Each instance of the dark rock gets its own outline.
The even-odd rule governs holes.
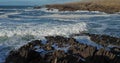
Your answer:
[[[95,42],[104,46],[113,45],[120,46],[120,38],[108,36],[109,35],[99,35],[95,34],[83,33],[86,35],[90,36],[90,39]]]
[[[43,47],[44,50],[51,51],[49,50],[54,50],[54,49],[51,45],[47,44]]]
[[[28,63],[28,62],[33,60],[37,58],[40,58],[41,57],[39,53],[33,50],[33,47],[37,45],[42,45],[40,42],[42,41],[36,40],[34,41],[33,41],[23,46],[17,50],[13,51],[11,51],[6,59],[6,62],[4,63],[12,63],[10,62],[15,63]]]
[[[35,61],[37,59],[41,59],[38,61],[42,60],[40,54],[33,50],[25,51],[27,50],[23,51],[12,51],[10,52],[8,57],[6,58],[6,62],[4,63],[28,63],[32,61]]]
[[[6,62],[4,63],[120,63],[120,62],[119,58],[120,59],[119,55],[120,53],[120,49],[116,47],[115,48],[111,48],[110,51],[106,50],[105,48],[101,49],[96,49],[98,48],[89,45],[83,44],[82,44],[78,42],[73,38],[72,37],[68,38],[60,36],[46,36],[45,38],[47,39],[47,43],[46,44],[42,44],[41,41],[37,40],[30,42],[27,44],[23,46],[17,50],[11,51],[6,59]],[[106,40],[111,40],[115,41],[116,40],[117,40],[117,38],[113,37],[106,36],[102,35],[103,36],[100,36],[105,43],[106,44],[107,44]],[[83,35],[87,35],[91,37],[92,39],[93,40],[97,42],[98,43],[100,43],[96,41],[99,41],[99,35],[89,34],[85,34]],[[63,48],[64,46],[64,48],[68,47],[69,48],[65,51],[62,49],[57,49],[52,46],[52,45],[56,44],[57,47],[58,45],[58,48]],[[46,51],[41,52],[37,52],[35,48],[37,46],[39,47],[36,49],[42,49]],[[112,40],[114,39],[115,39],[115,40]],[[111,41],[110,43],[112,43]],[[93,39],[94,38],[96,39]]]
[[[111,51],[106,51],[105,49],[101,49],[97,51],[92,58],[90,62],[91,63],[115,63],[114,60],[115,57],[116,59],[116,55],[110,52]],[[88,62],[89,62],[89,61],[88,60]]]
[[[120,55],[120,48],[114,47],[109,49],[111,50],[111,52],[116,54],[119,55]]]
[[[53,42],[60,43],[61,42],[66,43],[68,39],[64,37],[60,36],[54,36],[56,37],[50,36],[46,36],[48,37],[44,37],[49,41],[47,42]]]
[[[34,7],[34,9],[38,9],[43,8],[41,6],[38,6]]]

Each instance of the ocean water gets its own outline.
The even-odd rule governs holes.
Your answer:
[[[60,11],[60,13],[57,9],[51,10],[46,10],[46,8],[38,9],[33,9],[33,8],[28,6],[24,7],[18,6],[20,7],[15,6],[11,7],[6,6],[2,6],[1,8],[0,6],[0,63],[3,63],[6,57],[10,50],[19,48],[21,46],[33,40],[35,40],[39,39],[44,40],[44,36],[49,36],[49,35],[53,36],[57,35],[66,36],[68,37],[70,35],[75,33],[75,34],[83,32],[87,32],[97,34],[104,34],[113,36],[118,37],[120,37],[120,15],[119,13],[111,14],[107,14],[103,12],[95,11],[76,11],[72,12],[68,11]]]

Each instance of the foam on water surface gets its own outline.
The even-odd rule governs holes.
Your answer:
[[[26,24],[17,26],[14,28],[10,27],[2,29],[1,28],[0,36],[3,36],[12,37],[16,35],[20,36],[27,35],[34,35],[39,37],[40,36],[56,35],[69,35],[74,33],[78,33],[84,31],[88,30],[87,29],[86,25],[88,25],[86,23],[82,22],[80,23],[73,24],[63,25],[49,24],[44,24],[38,25],[40,24],[35,24],[35,26],[31,25],[27,24],[29,25]]]
[[[100,45],[95,43],[96,42],[91,41],[90,38],[91,37],[85,36],[77,36],[75,37],[74,37],[78,42],[92,46],[97,47],[97,49],[103,48],[104,47]]]
[[[10,13],[6,13],[2,15],[0,15],[0,18],[8,18],[9,15],[21,14],[17,12],[12,12]]]
[[[33,40],[39,40],[41,39],[43,44],[47,43],[46,42],[46,38],[45,40],[44,36],[56,36],[54,35],[68,36],[75,33],[75,34],[86,31],[92,33],[101,33],[106,34],[105,30],[109,31],[108,30],[108,27],[110,30],[110,28],[114,29],[119,29],[120,27],[119,28],[120,21],[119,16],[120,18],[119,14],[108,14],[97,11],[91,11],[93,12],[85,11],[74,11],[76,12],[63,11],[59,12],[57,9],[49,10],[48,10],[45,8],[41,9],[11,9],[2,9],[1,13],[2,12],[5,14],[1,14],[0,17],[0,63],[4,61],[6,56],[7,56],[8,52],[13,49],[16,49],[29,42]],[[75,37],[75,39],[82,43],[94,46],[98,48],[98,49],[102,47],[101,46],[96,44],[95,43],[90,41],[89,37]],[[117,30],[116,32],[109,30],[110,31],[106,33],[115,33],[117,32],[119,34],[119,31]],[[62,50],[67,50],[67,48],[62,48]],[[40,51],[42,50],[37,50]],[[119,36],[118,34],[117,36]],[[6,11],[3,11],[4,10]],[[9,11],[10,10],[10,13]],[[118,23],[115,23],[116,22]]]
[[[72,13],[70,12],[79,13],[89,13],[102,14],[106,14],[106,13],[98,11],[91,11],[83,10],[71,11],[60,11],[57,9],[51,8],[53,9],[44,8],[40,8],[42,9],[35,9],[38,10],[51,13]]]
[[[79,15],[75,14],[65,15],[55,14],[50,15],[41,16],[39,17],[46,18],[84,18],[97,17],[109,17],[110,15],[105,14],[107,15]]]
[[[40,8],[42,9],[38,9],[45,12],[59,12],[59,10],[57,9],[48,10],[48,8]]]
[[[50,36],[58,35],[67,36],[74,33],[78,33],[84,31],[88,30],[87,29],[86,26],[87,24],[83,22],[79,23],[73,24],[59,24],[61,25],[56,24],[44,23],[46,24],[41,24],[31,23],[33,24],[29,23],[25,23],[21,25],[22,24],[15,25],[11,23],[13,25],[11,26],[5,26],[5,28],[2,28],[0,32],[0,45],[1,43],[0,47],[6,46],[5,50],[6,48],[6,51],[4,51],[2,50],[0,54],[1,54],[0,57],[4,59],[5,59],[6,55],[6,54],[3,53],[7,52],[11,51],[10,50],[15,48],[15,49],[20,47],[30,41],[34,40],[43,39],[44,36],[47,36],[52,35]],[[6,47],[11,47],[11,49],[9,49]],[[44,39],[43,41],[45,42]]]

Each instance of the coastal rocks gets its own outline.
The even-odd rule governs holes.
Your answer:
[[[57,9],[60,11],[73,11],[82,10],[93,11],[97,11],[109,13],[113,13],[120,12],[120,4],[118,2],[110,0],[105,0],[107,1],[103,0],[100,0],[102,1],[97,1],[93,2],[89,1],[90,2],[81,2],[83,1],[79,2],[77,2],[62,4],[58,4],[46,5],[42,7],[49,8],[48,9],[48,10]],[[34,7],[34,9],[40,9],[41,7],[41,6],[37,6],[39,7]]]
[[[39,45],[40,45],[40,41],[38,40],[31,42],[23,46],[17,50],[14,50],[10,52],[8,57],[6,58],[6,62],[4,63],[29,63],[29,62],[37,59],[41,57],[38,52],[37,52],[34,50],[33,49],[34,46]]]
[[[45,7],[49,9],[53,9],[51,8],[55,9],[59,9],[59,11],[74,11],[80,9],[78,8],[73,6],[65,5],[61,6],[63,5],[54,5],[56,6],[52,5],[46,5]]]
[[[109,49],[112,51],[110,52],[117,54],[119,57],[120,55],[120,48],[114,47]]]
[[[34,7],[34,9],[38,9],[43,8],[41,6],[38,6]]]
[[[113,59],[116,58],[116,57],[117,56],[109,51],[104,50],[106,49],[101,49],[99,50],[95,53],[95,54],[91,63],[99,63],[97,62],[102,63],[115,63]],[[101,60],[102,60],[102,61],[101,62]]]
[[[12,51],[10,52],[8,57],[6,58],[6,62],[4,63],[28,63],[32,61],[34,61],[42,57],[38,54],[40,53],[35,52],[37,51],[31,50],[28,51],[26,50],[22,51]]]
[[[5,63],[120,63],[120,55],[119,57],[120,53],[120,48],[116,47],[112,47],[108,49],[110,50],[106,50],[106,48],[97,49],[96,47],[84,44],[81,43],[76,41],[74,38],[70,37],[71,38],[60,36],[46,36],[45,39],[46,39],[46,43],[44,43],[40,40],[37,40],[30,42],[27,44],[21,47],[17,50],[13,50],[11,51],[6,59]],[[93,37],[97,40],[95,41],[99,41],[97,37],[98,36],[100,35],[89,34],[85,34],[83,35],[87,35],[91,37],[91,38]],[[103,40],[107,40],[106,39],[108,40],[114,40],[112,38],[107,36],[107,37],[108,38],[104,37],[107,38]],[[117,40],[119,38],[115,38],[115,37],[113,38]]]
[[[83,33],[88,36],[89,36],[91,40],[95,42],[104,46],[112,45],[119,46],[120,46],[120,38],[108,36],[109,35],[99,35],[95,34]]]

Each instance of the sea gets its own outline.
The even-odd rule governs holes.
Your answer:
[[[75,11],[59,11],[56,9],[51,10],[47,10],[47,8],[35,9],[31,6],[0,6],[0,63],[4,63],[5,59],[10,51],[16,49],[17,49],[27,43],[34,40],[45,40],[44,36],[54,36],[58,35],[68,37],[72,34],[86,33],[99,34],[103,34],[112,36],[116,37],[120,37],[120,13],[108,14],[103,12],[95,11]]]

